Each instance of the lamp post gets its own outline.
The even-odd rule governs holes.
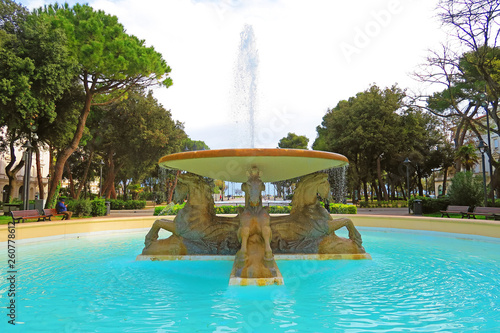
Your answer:
[[[477,148],[480,150],[482,157],[482,172],[483,176],[484,196],[484,205],[486,208],[488,202],[487,197],[486,177],[485,168],[485,159],[484,155],[487,150],[488,146],[486,145],[482,139],[481,138],[479,144]]]
[[[410,187],[409,189],[410,184],[409,169],[410,162],[409,158],[406,158],[403,163],[404,164],[406,165],[407,186],[407,200],[408,210],[408,214],[410,214],[410,206],[409,202],[410,198]]]
[[[24,168],[23,191],[23,210],[28,210],[29,208],[29,193],[30,179],[30,175],[32,159],[32,150],[33,146],[31,145],[29,141],[28,141],[21,147],[25,148],[25,151],[23,156],[24,162]]]

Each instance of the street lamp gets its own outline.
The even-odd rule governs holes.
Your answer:
[[[32,150],[33,146],[31,145],[29,141],[28,141],[22,146],[25,150],[23,157],[24,161],[24,167],[23,192],[23,210],[28,210],[29,208],[29,193],[30,179],[30,175],[32,159]]]
[[[488,148],[488,144],[487,146],[481,138],[479,144],[477,148],[480,150],[482,157],[482,172],[483,176],[484,196],[484,205],[486,208],[488,202],[487,197],[486,177],[485,170],[485,159],[484,155]]]
[[[407,196],[408,214],[410,214],[410,206],[409,202],[410,198],[410,190],[409,185],[410,187],[409,175],[409,171],[410,161],[408,157],[404,160],[403,164],[407,165],[406,166],[407,185]]]

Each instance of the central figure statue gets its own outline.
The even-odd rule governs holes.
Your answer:
[[[245,193],[245,207],[240,209],[238,217],[240,224],[237,234],[238,238],[241,243],[241,247],[237,254],[235,263],[236,269],[235,276],[245,278],[267,278],[275,276],[274,267],[274,260],[272,250],[270,245],[272,236],[270,224],[270,216],[267,208],[262,207],[262,192],[266,188],[260,177],[260,173],[258,169],[254,167],[247,173],[249,178],[246,182],[242,184],[241,188]]]

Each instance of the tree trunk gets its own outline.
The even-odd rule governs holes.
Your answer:
[[[447,186],[447,182],[448,168],[445,168],[443,171],[443,184],[442,191],[441,195],[446,195]],[[438,194],[439,196],[439,193]]]
[[[180,170],[177,170],[175,178],[173,184],[169,190],[167,201],[167,204],[173,201],[172,200],[172,199],[175,188],[176,187],[178,178],[181,172]]]
[[[10,161],[5,168],[5,171],[9,181],[8,201],[11,202],[15,196],[14,189],[14,184],[17,182],[16,177],[17,173],[24,167],[24,162],[23,158],[17,165],[15,165],[16,161],[15,150],[14,142],[20,137],[13,137],[9,143],[10,155]]]
[[[117,199],[117,195],[115,187],[115,185],[113,182],[111,191],[110,196],[113,199]]]
[[[51,184],[49,190],[47,203],[54,200],[55,193],[57,184],[61,181],[64,169],[66,162],[73,152],[77,149],[83,134],[85,128],[86,120],[89,114],[93,95],[94,94],[87,90],[84,106],[82,110],[80,115],[75,133],[71,142],[69,146],[68,146],[58,154],[56,163],[54,169],[53,175],[51,178]]]
[[[375,190],[375,195],[377,196],[377,200],[380,201],[382,201],[382,194],[380,190],[379,185],[378,187],[375,181],[372,181],[371,187],[372,189],[372,201],[373,199],[373,193]]]
[[[365,181],[363,181],[363,186],[365,201],[368,202],[368,191],[367,182]]]
[[[377,159],[377,175],[380,188],[383,194],[384,200],[384,201],[388,201],[389,199],[386,187],[384,183],[382,178],[381,163],[381,156],[378,156]]]
[[[76,195],[76,199],[78,199],[80,196],[81,192],[83,189],[88,177],[88,174],[92,160],[94,152],[94,150],[92,147],[89,155],[88,160],[86,164],[83,177],[79,184]]]
[[[70,192],[70,196],[74,199],[78,199],[76,197],[74,183],[71,171],[69,165],[70,164],[66,162],[65,164],[65,168],[68,175]]]
[[[43,177],[41,167],[40,155],[40,151],[38,146],[36,146],[34,147],[36,158],[36,159],[37,179],[39,191],[39,199],[43,199],[45,198],[44,194]]]

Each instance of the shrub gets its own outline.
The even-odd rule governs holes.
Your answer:
[[[360,208],[368,208],[369,206],[369,202],[367,201],[361,201],[359,202]]]
[[[102,216],[106,215],[107,211],[107,210],[104,199],[95,199],[91,201],[91,212],[92,216]]]
[[[480,177],[474,177],[473,172],[458,172],[454,176],[450,187],[448,191],[448,195],[450,200],[450,204],[455,205],[460,205],[464,206],[466,205],[470,207],[480,205],[483,198],[483,186],[482,181]]]
[[[124,208],[122,209],[129,210],[137,209],[141,209],[145,208],[146,204],[146,201],[144,200],[128,200],[124,202]]]
[[[127,210],[142,209],[146,207],[146,201],[144,200],[127,200],[127,201],[116,199],[110,199],[110,206],[111,210],[123,210],[123,209]]]
[[[270,206],[269,211],[269,213],[276,214],[289,214],[291,210],[291,206]]]
[[[68,209],[69,211],[73,212],[73,214],[79,217],[88,216],[90,216],[92,212],[92,206],[90,200],[86,199],[81,199],[79,200],[74,200],[70,201],[67,203]]]
[[[121,210],[125,207],[124,206],[125,201],[118,199],[110,199],[110,206],[111,210]]]
[[[156,216],[169,215],[175,215],[179,212],[178,211],[185,207],[185,203],[178,205],[180,204],[174,204],[172,203],[166,206],[159,206],[155,207],[154,215]]]
[[[330,213],[333,214],[357,214],[357,207],[354,205],[348,205],[337,203],[333,203],[331,204],[330,205]]]
[[[450,200],[449,197],[443,197],[435,199],[429,197],[425,197],[417,196],[418,197],[414,197],[410,198],[410,208],[413,208],[414,202],[417,199],[422,201],[422,212],[425,214],[430,214],[438,212],[441,210],[445,210],[448,205],[450,204]]]

